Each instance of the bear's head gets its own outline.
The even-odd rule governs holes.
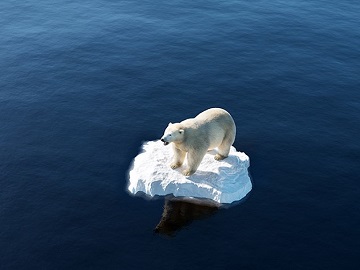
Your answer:
[[[165,131],[163,137],[162,135],[161,141],[165,144],[163,145],[167,145],[172,142],[181,142],[183,139],[184,135],[184,131],[182,128],[179,123],[174,124],[170,123],[169,124]]]

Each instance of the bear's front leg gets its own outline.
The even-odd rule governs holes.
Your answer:
[[[170,165],[171,168],[174,169],[178,168],[179,167],[183,164],[186,154],[186,152],[179,149],[174,146],[176,145],[172,145],[174,154],[172,163]]]
[[[183,171],[183,173],[185,176],[189,176],[195,173],[201,162],[206,153],[207,149],[203,149],[205,150],[195,150],[187,153],[187,161],[188,167],[187,169]]]

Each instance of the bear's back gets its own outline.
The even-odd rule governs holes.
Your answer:
[[[194,120],[199,124],[204,124],[214,122],[212,123],[217,122],[222,125],[223,124],[227,127],[234,125],[235,125],[233,120],[231,116],[226,110],[219,108],[211,108],[209,109],[204,111],[197,115]]]

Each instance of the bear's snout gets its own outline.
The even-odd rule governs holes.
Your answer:
[[[168,145],[169,143],[170,142],[166,142],[162,137],[161,140],[164,144],[164,145]]]

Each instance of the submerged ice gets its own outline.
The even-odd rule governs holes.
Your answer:
[[[185,177],[181,172],[186,164],[177,169],[173,170],[169,167],[172,155],[171,147],[165,146],[159,141],[150,141],[143,144],[141,153],[134,159],[132,168],[130,169],[129,178],[128,189],[130,193],[135,194],[138,192],[143,192],[149,196],[174,194],[174,196],[202,198],[210,199],[220,203],[231,203],[242,199],[251,190],[252,186],[248,171],[249,163],[249,158],[244,152],[238,152],[232,146],[228,157],[221,161],[216,161],[214,157],[217,151],[213,150],[208,152],[205,156],[195,174]]]

